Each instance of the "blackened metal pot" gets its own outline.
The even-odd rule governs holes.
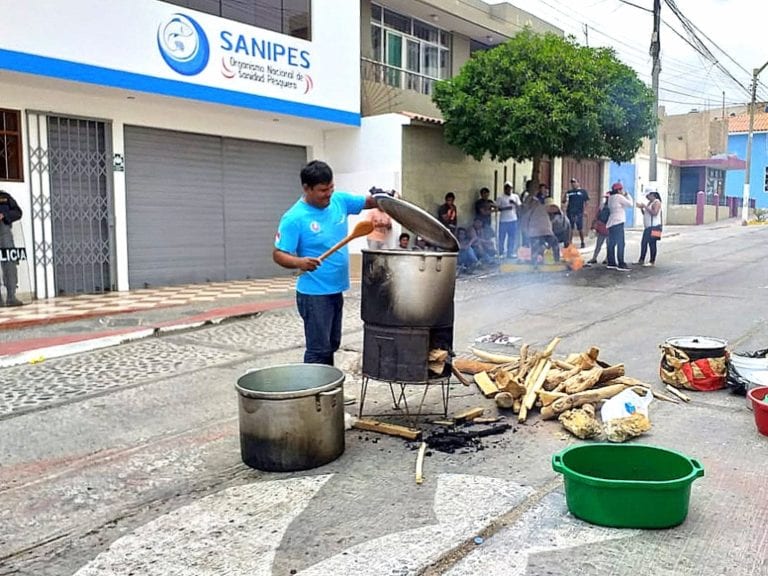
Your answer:
[[[362,291],[361,315],[364,322],[383,326],[404,327],[427,327],[452,326],[454,319],[454,301],[457,256],[457,252],[445,252],[390,250],[363,250]]]
[[[331,462],[342,454],[345,449],[343,391],[344,373],[335,367],[318,364],[288,364],[249,371],[237,380],[236,387],[239,397],[239,416],[241,455],[244,463],[260,470],[281,472],[310,469]]]

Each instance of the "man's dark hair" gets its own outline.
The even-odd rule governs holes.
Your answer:
[[[311,188],[320,184],[330,184],[333,180],[333,172],[330,166],[325,162],[317,160],[313,160],[302,168],[300,175],[302,185],[306,185]]]
[[[450,192],[445,195],[445,200],[452,199],[456,200],[454,199],[456,198],[454,193],[452,192]]]
[[[399,239],[401,240],[404,238],[410,240],[410,234],[406,232],[404,232],[400,234]]]
[[[480,192],[481,196],[483,193],[487,193],[490,194],[490,192],[489,188],[486,187],[482,187],[479,192]]]

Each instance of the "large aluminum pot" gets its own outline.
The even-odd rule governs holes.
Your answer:
[[[238,379],[236,386],[239,396],[239,419],[241,454],[243,462],[249,466],[266,471],[290,471],[310,469],[331,462],[342,454],[345,449],[343,391],[344,373],[335,367],[317,364],[291,364],[251,370]]]
[[[440,252],[393,250],[363,250],[362,293],[361,313],[363,322],[387,326],[402,327],[423,327],[452,326],[454,318],[454,300],[457,252]]]

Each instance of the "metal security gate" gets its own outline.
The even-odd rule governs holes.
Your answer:
[[[113,257],[113,224],[111,152],[111,132],[109,123],[97,120],[29,113],[27,119],[31,184],[31,197],[36,296],[40,298],[65,295],[101,293],[115,289],[112,269]]]
[[[306,148],[300,147],[133,126],[125,126],[125,150],[129,283],[130,288],[266,277],[282,274],[271,258],[274,235],[281,215],[300,195],[299,171],[306,160]]]

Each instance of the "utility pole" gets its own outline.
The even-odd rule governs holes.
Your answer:
[[[650,50],[650,54],[653,58],[652,71],[652,84],[654,112],[658,119],[659,97],[659,77],[661,69],[660,58],[660,44],[661,0],[654,0],[653,19],[653,32]],[[657,187],[657,165],[658,127],[656,132],[651,140],[651,145],[649,165],[649,185]]]
[[[587,24],[585,23],[583,26],[583,30],[585,37],[585,44],[588,48],[589,44],[589,29]]]
[[[743,190],[742,217],[742,225],[747,225],[748,221],[750,190],[750,177],[751,165],[752,147],[757,87],[757,79],[760,73],[768,66],[768,61],[764,65],[757,69],[753,69],[753,73],[751,89],[751,100],[749,110],[749,126],[747,139],[746,158],[746,166]]]
[[[724,90],[722,92],[722,114],[721,116],[723,124],[723,129],[722,142],[724,146],[723,153],[728,154],[728,138],[729,130],[728,119],[726,116],[726,94]]]

